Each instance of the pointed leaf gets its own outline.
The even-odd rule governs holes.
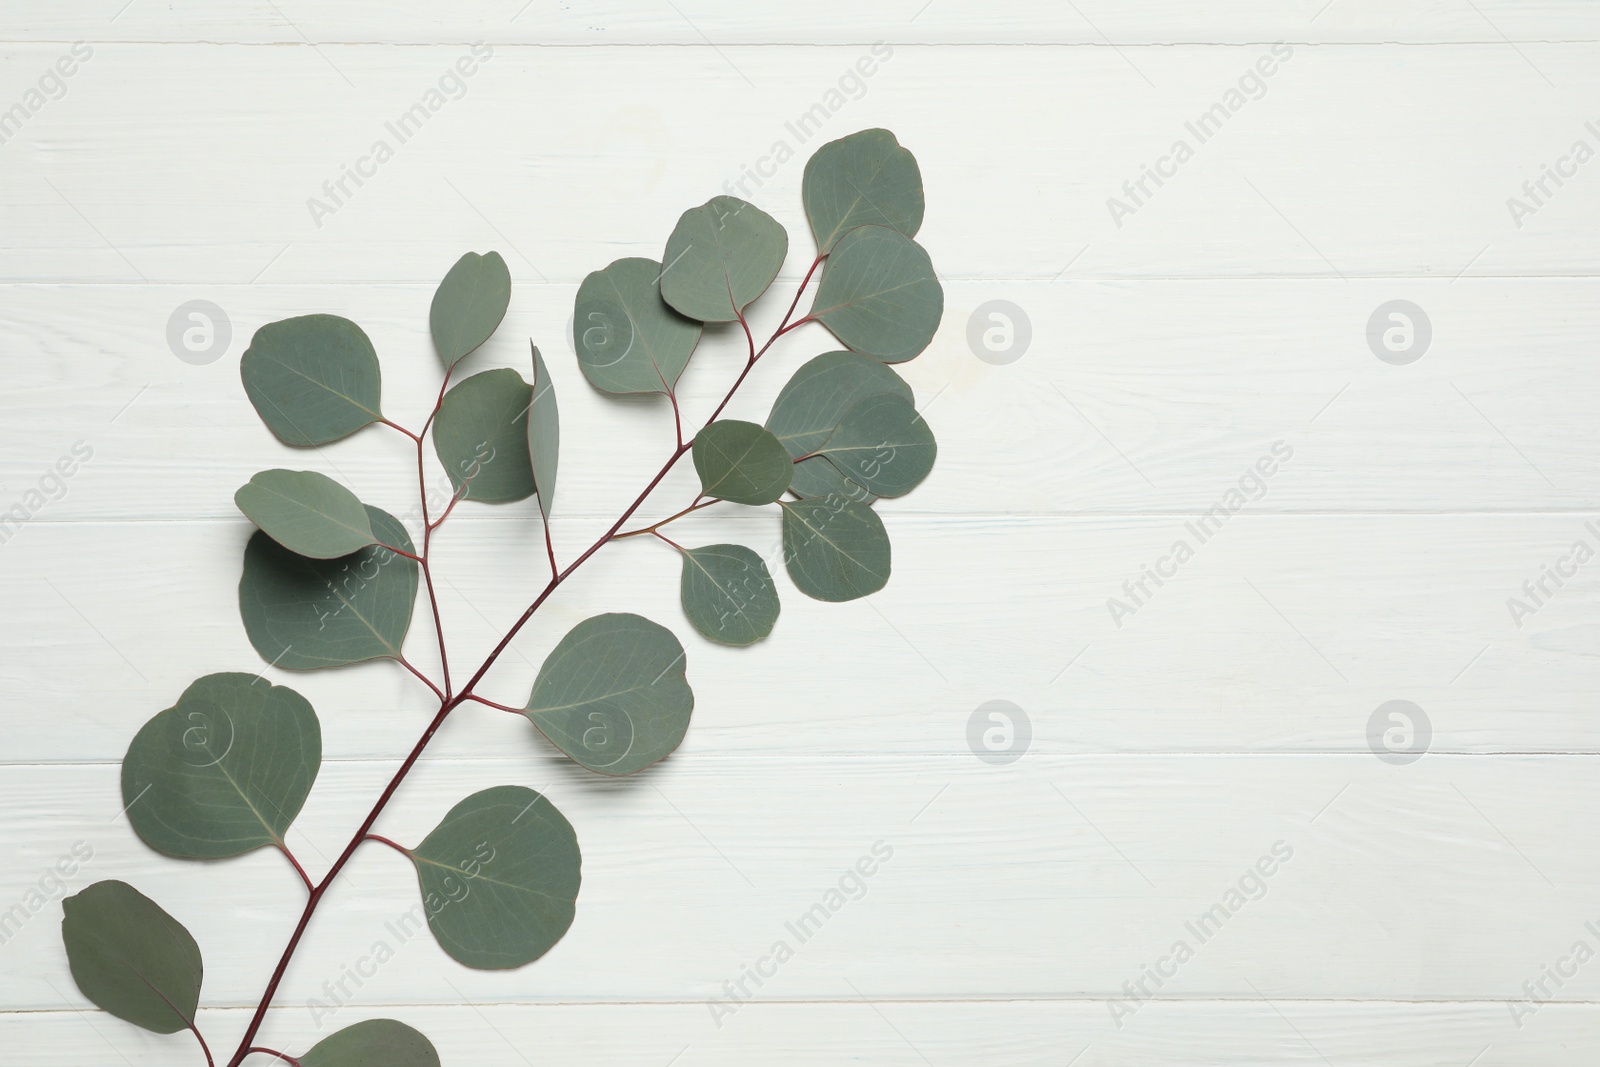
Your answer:
[[[792,457],[800,459],[816,452],[855,405],[868,397],[883,394],[898,395],[909,403],[913,398],[911,387],[894,371],[877,359],[851,352],[830,352],[813,358],[799,368],[780,392],[765,425],[784,445]]]
[[[430,309],[430,327],[436,350],[447,369],[482,345],[499,326],[509,306],[511,280],[507,266],[497,251],[481,255],[469,252],[463,255],[450,270],[437,288]]]
[[[320,445],[342,438],[383,417],[380,411],[381,376],[377,356],[367,335],[354,323],[342,317],[318,314],[277,321],[258,328],[241,360],[240,372],[247,395],[269,429],[286,444],[297,446]]]
[[[465,486],[465,498],[489,503],[503,503],[525,499],[536,491],[529,451],[528,413],[533,402],[533,390],[514,369],[503,368],[479,373],[459,383],[447,393],[433,424],[433,438],[436,452],[458,492]]]
[[[836,497],[783,504],[783,539],[787,569],[799,591],[816,599],[835,602],[852,600],[882,589],[890,576],[891,548],[881,519],[865,504]]]
[[[204,970],[198,946],[186,928],[164,910],[125,882],[110,880],[96,883],[63,901],[62,934],[73,979],[87,999],[112,1015],[155,1033],[170,1034],[189,1028],[195,1017]]]
[[[572,923],[581,879],[581,856],[575,833],[567,819],[541,794],[522,786],[501,786],[480,791],[459,802],[411,854],[430,927],[443,950],[466,966],[490,969],[516,968],[541,957],[560,940]]]
[[[134,830],[152,848],[178,858],[213,859],[235,856],[266,845],[280,845],[315,781],[322,757],[319,722],[310,704],[296,691],[244,673],[219,673],[200,678],[184,691],[176,706],[152,717],[134,738],[121,767],[123,803]]]
[[[931,470],[937,454],[937,447],[931,429],[910,403],[895,395],[881,395],[866,398],[853,407],[818,451],[850,479],[878,496],[897,497],[907,493],[923,480]]]
[[[275,469],[259,472],[235,493],[235,501],[240,510],[263,531],[288,550],[312,558],[329,559],[347,555],[376,541],[364,506],[354,494],[330,478],[317,472]]]
[[[313,560],[288,551],[260,531],[247,544],[239,593],[241,614],[250,643],[266,661],[289,670],[309,670],[343,665],[381,657],[398,657],[410,622],[418,587],[418,568],[414,561],[377,545],[336,560]],[[412,553],[416,551],[403,524],[379,508],[366,506],[374,534],[385,544]]]
[[[703,205],[683,213],[667,242],[660,284],[662,298],[683,315],[705,322],[736,321],[741,311],[769,287],[782,265],[787,252],[787,234],[775,219],[745,201],[729,196],[716,196]]]
[[[693,441],[693,458],[705,495],[750,505],[765,505],[777,500],[787,488],[792,477],[793,461],[783,445],[767,430],[755,424],[738,420],[719,420],[704,428]]]
[[[914,155],[900,145],[891,131],[869,128],[824,145],[807,162],[803,182],[803,201],[820,254],[827,254],[845,232],[864,224],[883,224],[914,238],[924,216],[924,198],[920,171]]]
[[[424,1035],[407,1025],[391,1019],[376,1019],[358,1023],[340,1030],[319,1042],[297,1059],[301,1067],[440,1067],[440,1059],[433,1045]]]
[[[697,631],[710,640],[727,645],[745,646],[767,637],[775,626],[780,610],[775,584],[762,558],[744,545],[720,544],[683,551],[681,597],[685,612]]]
[[[665,757],[677,747],[686,732],[694,698],[685,676],[685,653],[671,631],[635,614],[615,613],[596,616],[579,623],[557,645],[541,667],[525,713],[545,737],[587,769],[609,775],[631,775]]]
[[[550,517],[554,496],[559,456],[559,413],[555,390],[545,363],[537,347],[532,347],[534,374],[532,389],[533,398],[527,421],[527,444],[537,493],[541,509],[546,518]]]
[[[586,276],[576,297],[573,326],[573,344],[582,371],[594,387],[612,394],[671,393],[701,338],[702,324],[682,316],[662,300],[659,288],[661,263],[643,258],[624,258]]]
[[[942,318],[943,293],[926,251],[903,234],[887,226],[860,226],[841,237],[827,261],[811,313],[851,350],[891,363],[912,359],[928,346]]]

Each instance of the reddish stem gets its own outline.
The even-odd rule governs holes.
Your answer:
[[[289,861],[304,883],[308,890],[313,889],[313,883],[303,867],[284,842],[278,840],[275,845]]]
[[[402,657],[395,657],[397,662],[421,681],[442,701],[447,699],[445,692],[423,673],[406,659]]]
[[[518,708],[502,704],[482,697],[475,694],[464,694],[466,698],[480,704],[509,713],[519,715],[525,714],[526,709]]]
[[[380,835],[368,833],[364,835],[364,839],[383,844],[409,858],[411,856],[411,852],[392,840]]]
[[[208,1067],[214,1067],[214,1061],[210,1050],[202,1034],[193,1020],[189,1020],[188,1028],[193,1033],[204,1053]]]
[[[247,1049],[245,1054],[258,1053],[267,1054],[275,1057],[283,1062],[291,1064],[294,1067],[301,1067],[300,1062],[294,1058],[286,1054],[273,1049],[258,1046]]]

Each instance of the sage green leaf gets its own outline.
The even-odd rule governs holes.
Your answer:
[[[458,803],[410,855],[415,865],[428,923],[441,947],[458,962],[475,968],[496,969],[519,967],[541,957],[560,940],[572,923],[581,879],[581,855],[574,830],[565,817],[540,793],[522,786],[500,786],[477,792]]]
[[[527,445],[540,507],[546,518],[550,517],[554,496],[559,456],[559,413],[556,394],[547,368],[537,347],[532,347],[534,374],[531,406],[527,420]]]
[[[195,1016],[204,972],[199,947],[186,928],[158,905],[123,881],[99,881],[63,901],[62,935],[72,976],[81,992],[98,1007],[119,1018],[156,1033],[169,1034],[190,1028]]]
[[[899,396],[885,394],[866,398],[855,405],[817,452],[831,462],[851,480],[880,496],[893,497],[904,495],[922,481],[931,470],[936,457],[937,447],[931,429],[910,403]]]
[[[787,252],[787,234],[774,218],[744,200],[724,195],[683,213],[669,238],[664,253],[660,290],[665,301],[685,316],[705,322],[726,322],[738,319],[742,310],[769,287],[782,265]]]
[[[483,344],[499,326],[509,306],[511,278],[506,263],[497,251],[481,255],[470,252],[463,255],[450,270],[437,288],[430,309],[430,330],[440,359],[448,369]]]
[[[377,544],[336,560],[313,560],[290,552],[259,531],[247,543],[239,592],[241,614],[250,643],[267,662],[294,671],[338,666],[381,657],[398,658],[410,622],[418,587],[418,568],[414,561]],[[365,507],[374,533],[384,544],[414,554],[414,547],[404,525],[378,507]]]
[[[581,371],[596,388],[612,394],[671,393],[699,342],[703,328],[700,323],[681,316],[662,300],[660,292],[661,263],[641,258],[624,258],[588,275],[580,287],[575,301],[573,341]]]
[[[440,1057],[431,1042],[414,1028],[391,1019],[375,1019],[358,1023],[340,1030],[319,1042],[296,1060],[302,1067],[440,1067]]]
[[[364,505],[352,492],[318,472],[275,469],[259,472],[235,493],[236,506],[262,530],[284,547],[303,556],[326,559],[347,555],[376,541]]]
[[[780,392],[765,425],[783,444],[793,458],[800,459],[816,452],[855,405],[866,398],[882,394],[897,395],[909,403],[913,398],[911,387],[894,371],[878,360],[852,352],[831,352],[814,357],[799,368]]]
[[[793,473],[793,459],[773,434],[757,424],[738,420],[718,420],[704,428],[693,441],[693,461],[701,480],[704,495],[750,505],[765,505],[778,499],[788,487]]]
[[[371,341],[358,325],[345,318],[321,313],[272,322],[259,328],[241,359],[240,372],[247,395],[269,429],[286,444],[297,446],[319,445],[340,439],[382,418],[380,410],[381,376],[378,360]]]
[[[895,228],[877,225],[856,227],[839,239],[824,269],[811,317],[819,320],[849,349],[891,363],[906,361],[923,351],[934,336],[942,316],[943,292],[926,251]]]
[[[124,807],[135,832],[153,849],[178,858],[215,859],[236,856],[266,845],[280,845],[315,781],[321,761],[321,729],[312,707],[298,692],[245,673],[221,673],[201,677],[187,688],[175,706],[154,716],[135,736],[122,763],[121,783]]]
[[[843,234],[859,225],[878,224],[889,226],[913,238],[923,219],[925,203],[919,166],[912,153],[900,146],[893,133],[882,129],[866,129],[823,145],[806,163],[801,196],[821,255],[829,253]]]
[[[529,452],[529,411],[533,401],[533,390],[514,369],[503,368],[485,371],[464,380],[447,393],[433,423],[433,439],[436,452],[458,493],[465,487],[465,498],[490,503],[504,503],[524,499],[535,492],[535,480]]]
[[[877,499],[874,495],[848,477],[824,457],[814,456],[795,463],[792,480],[789,490],[802,499],[837,497],[869,504]]]
[[[557,645],[539,670],[525,713],[546,738],[590,771],[619,776],[636,773],[665,757],[677,747],[686,732],[694,698],[685,676],[685,650],[668,629],[632,613],[609,613],[581,621]]]
[[[838,497],[783,504],[783,540],[787,569],[796,586],[807,595],[823,601],[839,602],[857,599],[885,587],[891,571],[890,545],[883,523],[872,508],[859,502]]]
[[[695,629],[708,639],[722,644],[745,646],[767,637],[776,623],[780,609],[775,584],[762,558],[744,545],[718,544],[687,550],[682,553],[681,598],[685,612]]]

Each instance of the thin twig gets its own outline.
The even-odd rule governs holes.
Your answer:
[[[275,841],[275,845],[289,861],[304,883],[308,891],[314,889],[314,884],[304,868],[282,840]]]

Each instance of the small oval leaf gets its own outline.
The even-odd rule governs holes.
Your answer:
[[[275,469],[259,472],[235,493],[236,506],[263,531],[288,550],[312,558],[329,559],[347,555],[376,541],[364,505],[351,491],[319,472]]]
[[[881,519],[868,505],[838,497],[783,504],[783,539],[787,569],[797,588],[807,595],[823,601],[842,602],[868,595],[886,586],[891,570],[890,544]]]
[[[780,610],[775,584],[763,559],[748,547],[730,544],[719,544],[686,550],[682,553],[681,598],[685,613],[697,631],[710,640],[727,645],[746,646],[767,637],[775,626]]]
[[[593,386],[610,394],[671,393],[701,338],[702,325],[677,313],[660,296],[661,263],[641,258],[624,258],[586,276],[574,301],[573,342],[581,370]]]
[[[891,131],[869,128],[825,144],[806,163],[802,189],[803,203],[821,255],[829,253],[842,235],[859,225],[878,224],[889,226],[910,237],[914,237],[923,219],[925,204],[920,171],[914,155],[900,145]]]
[[[768,504],[778,499],[788,487],[793,474],[793,460],[785,448],[772,433],[753,423],[737,420],[719,420],[702,429],[693,442],[693,461],[701,480],[703,495],[755,506]]]
[[[782,226],[768,214],[738,198],[722,195],[684,213],[669,237],[664,254],[660,286],[662,298],[683,315],[705,322],[736,321],[743,309],[761,295],[774,281],[787,253],[787,236]]]
[[[414,1028],[391,1019],[375,1019],[358,1023],[340,1030],[319,1042],[308,1051],[297,1058],[301,1067],[441,1067],[437,1051],[428,1039]]]
[[[371,341],[358,325],[345,318],[321,313],[272,322],[259,328],[241,359],[240,372],[247,395],[269,429],[284,443],[295,446],[319,445],[340,439],[382,418],[380,410],[381,372]]]
[[[376,658],[398,657],[411,619],[418,588],[417,563],[378,545],[336,560],[313,560],[290,552],[260,531],[247,543],[239,593],[241,614],[250,643],[266,661],[289,670],[307,670],[344,665]],[[385,544],[412,553],[416,552],[404,525],[378,507],[366,506],[374,534]]]
[[[63,901],[62,935],[72,975],[79,989],[94,1004],[118,1018],[162,1035],[188,1029],[194,1021],[203,977],[203,964],[198,946],[186,928],[153,901],[122,881],[99,881]]]
[[[534,474],[529,453],[528,414],[533,401],[533,390],[514,369],[504,368],[476,373],[448,391],[435,419],[432,432],[436,452],[458,492],[465,488],[465,498],[488,503],[505,503],[524,499],[535,492]]]
[[[266,845],[280,845],[314,783],[321,763],[321,729],[311,705],[296,691],[244,673],[219,673],[198,679],[185,690],[176,706],[156,715],[136,734],[123,761],[121,779],[124,808],[136,833],[153,849],[178,858],[215,859],[236,856]]]
[[[932,469],[937,453],[937,446],[931,429],[910,403],[895,395],[881,395],[866,398],[852,408],[818,452],[849,478],[880,497],[903,496],[921,482]]]
[[[436,350],[447,369],[482,345],[498,328],[509,306],[511,278],[506,263],[497,251],[484,254],[467,252],[452,267],[436,290],[430,309],[430,327]]]
[[[937,329],[943,312],[943,293],[926,252],[912,240],[891,227],[860,226],[841,237],[827,261],[810,316],[820,321],[851,350],[891,363],[907,361],[926,349]]]
[[[500,786],[477,792],[458,803],[410,855],[415,864],[428,923],[443,950],[466,966],[489,969],[516,968],[541,957],[560,940],[572,923],[581,879],[581,856],[575,833],[567,819],[541,794],[522,786]]]
[[[576,625],[556,646],[539,670],[525,713],[545,737],[587,769],[609,775],[632,775],[670,754],[684,738],[693,706],[693,695],[685,676],[685,652],[675,636],[665,628],[635,614],[615,613],[598,615]]]
[[[560,421],[556,393],[546,365],[537,347],[532,347],[532,356],[534,372],[531,406],[527,421],[527,442],[536,490],[542,512],[547,519],[550,515],[553,504],[559,458]]]

